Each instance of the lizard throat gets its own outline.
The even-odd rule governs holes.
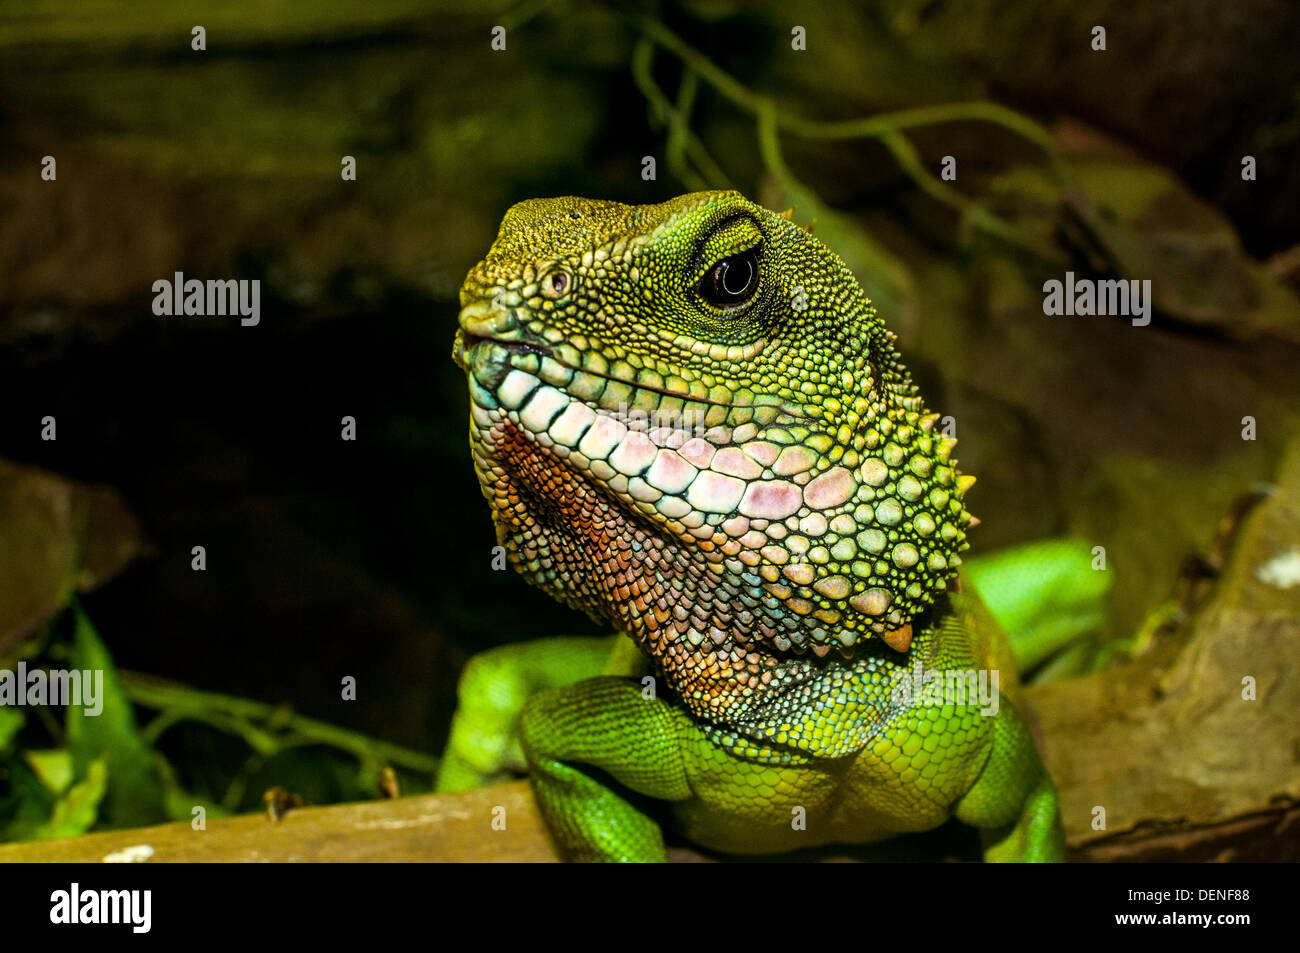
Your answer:
[[[570,465],[507,420],[494,428],[496,490],[493,501],[498,530],[513,565],[531,582],[565,603],[629,634],[646,651],[675,692],[697,713],[714,717],[737,710],[738,702],[761,693],[781,663],[770,645],[760,645],[761,630],[736,585],[728,579],[717,550],[707,541],[676,538],[642,514],[631,512],[599,481]]]
[[[873,438],[888,438],[877,453],[828,454],[825,437],[790,419],[710,428],[701,436],[670,426],[639,425],[520,367],[536,356],[511,354],[494,342],[474,342],[466,358],[472,404],[471,446],[483,490],[512,564],[528,580],[567,604],[628,632],[657,663],[679,694],[701,713],[764,688],[774,668],[804,656],[852,655],[868,643],[906,651],[913,616],[933,603],[953,574],[966,520],[955,469],[947,464],[947,443],[934,464],[926,454],[936,446],[916,411],[904,410],[876,422]]]

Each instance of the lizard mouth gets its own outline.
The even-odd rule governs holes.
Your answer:
[[[499,345],[514,353],[532,354],[549,357],[553,355],[551,349],[544,345],[524,340],[511,339],[477,334],[460,329],[457,333],[453,351],[459,362],[478,345],[489,342]]]
[[[518,354],[534,354],[551,358],[551,348],[528,341],[507,341],[503,338],[492,338],[482,334],[472,334],[468,332],[461,332],[461,344],[465,351],[471,351],[476,346],[488,341],[492,342]]]

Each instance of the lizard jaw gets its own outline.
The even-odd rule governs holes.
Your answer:
[[[688,626],[680,634],[694,645],[706,639],[749,645],[764,643],[779,653],[811,651],[822,657],[833,647],[845,654],[867,635],[874,635],[896,651],[907,651],[910,616],[892,610],[896,592],[883,586],[857,587],[843,576],[819,577],[817,554],[800,558],[822,534],[858,531],[850,512],[864,491],[859,483],[879,486],[889,470],[875,458],[853,472],[841,466],[815,472],[818,455],[796,444],[785,447],[766,441],[757,426],[710,429],[702,438],[666,427],[634,426],[617,412],[571,394],[564,383],[581,389],[576,370],[512,345],[520,342],[472,338],[466,353],[474,408],[472,436],[476,464],[502,534],[502,511],[522,507],[520,493],[499,498],[493,485],[505,480],[501,456],[508,426],[513,458],[510,479],[521,480],[520,461],[546,457],[548,467],[570,470],[623,518],[702,558],[714,576],[728,583],[730,596],[745,603],[745,622]],[[544,508],[552,503],[559,483],[550,471],[540,483],[548,492],[530,494],[530,506]],[[542,587],[568,602],[545,573],[526,560],[515,565]],[[550,523],[545,532],[558,533],[584,518],[580,508],[561,507],[566,519]],[[583,605],[589,614],[610,619],[609,605]],[[599,559],[585,552],[583,572],[598,572]],[[886,538],[878,529],[856,535],[859,541]],[[793,552],[779,544],[791,538],[806,540]],[[880,521],[890,519],[889,505],[877,506]],[[860,621],[854,628],[840,623],[856,613]],[[526,520],[517,513],[506,521],[517,526]],[[895,559],[903,562],[906,547],[898,546]],[[915,563],[919,547],[908,542]]]

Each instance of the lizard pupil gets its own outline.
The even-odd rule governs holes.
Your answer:
[[[722,259],[711,268],[700,287],[701,296],[712,305],[724,308],[737,306],[752,297],[757,284],[757,268],[753,251]]]

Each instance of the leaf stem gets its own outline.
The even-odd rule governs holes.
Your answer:
[[[439,762],[436,757],[378,740],[331,724],[295,714],[282,706],[216,693],[202,691],[139,673],[121,670],[118,675],[129,698],[135,704],[158,710],[160,714],[146,729],[146,737],[152,740],[180,720],[196,720],[239,736],[259,755],[265,756],[287,748],[311,744],[323,744],[345,751],[363,761],[380,760],[431,776],[437,772]]]

